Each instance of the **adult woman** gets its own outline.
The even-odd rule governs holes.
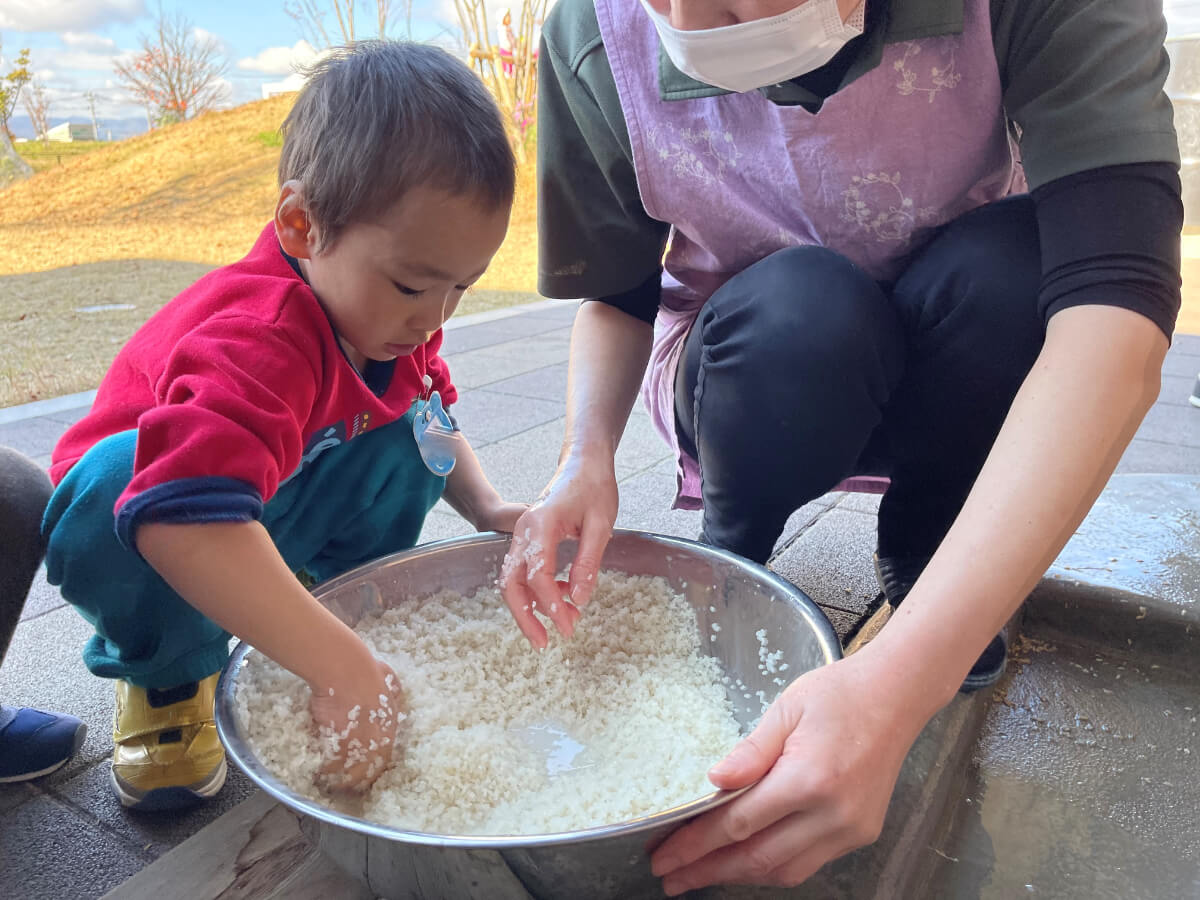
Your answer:
[[[704,539],[763,562],[791,511],[850,476],[886,476],[891,482],[880,506],[877,569],[893,618],[861,652],[792,683],[753,735],[711,773],[728,788],[763,779],[743,797],[675,834],[653,857],[668,894],[719,881],[797,884],[827,860],[875,839],[903,758],[925,722],[961,688],[979,688],[999,678],[1006,650],[999,632],[1091,505],[1153,400],[1179,301],[1180,193],[1159,5],[1148,0],[1040,0],[711,0],[561,0],[544,29],[539,119],[543,293],[586,298],[573,332],[567,431],[561,463],[542,500],[518,522],[505,598],[532,641],[544,637],[529,608],[535,602],[568,632],[575,614],[531,552],[573,535],[581,540],[569,587],[575,605],[584,605],[617,508],[612,454],[645,370],[645,397],[666,439],[680,451],[680,505],[704,503]]]

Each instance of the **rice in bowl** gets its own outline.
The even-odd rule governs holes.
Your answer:
[[[355,628],[377,657],[391,665],[402,681],[410,710],[398,736],[395,762],[365,796],[359,815],[374,822],[409,831],[454,835],[530,835],[566,832],[629,821],[693,801],[714,791],[706,771],[732,748],[742,734],[726,692],[727,676],[703,648],[694,609],[661,578],[604,572],[571,640],[552,637],[546,651],[533,650],[519,631],[495,588],[483,589],[468,597],[448,590],[428,598],[401,601]],[[308,685],[257,652],[249,654],[236,688],[235,707],[242,733],[259,760],[295,793],[329,805],[313,783],[323,758],[320,739],[311,731]]]

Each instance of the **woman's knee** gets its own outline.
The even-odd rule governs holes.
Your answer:
[[[822,247],[806,246],[780,250],[736,275],[712,296],[701,317],[702,339],[709,347],[724,343],[734,354],[741,350],[742,362],[755,369],[777,376],[804,378],[814,375],[835,375],[884,358],[889,368],[899,364],[902,345],[898,321],[883,290],[862,270],[840,254]]]
[[[898,281],[894,292],[899,313],[917,337],[953,318],[958,329],[973,330],[1001,342],[1009,332],[1035,332],[1040,337],[1041,323],[1037,313],[1037,299],[1042,276],[1039,237],[1033,199],[1021,194],[977,209],[949,224],[928,247],[918,254]]]
[[[4,547],[6,553],[23,554],[31,549],[40,554],[40,525],[52,488],[46,472],[35,462],[19,452],[6,447],[0,447],[0,546]]]

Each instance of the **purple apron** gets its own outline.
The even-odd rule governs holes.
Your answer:
[[[819,114],[775,105],[757,92],[663,102],[658,93],[659,45],[655,28],[637,0],[595,0],[598,21],[630,136],[640,196],[647,214],[672,225],[653,349],[641,393],[658,430],[677,454],[678,508],[700,508],[699,463],[680,451],[675,430],[674,381],[686,336],[707,298],[729,278],[777,250],[796,245],[819,245],[842,254],[880,282],[897,278],[905,256],[929,239],[935,229],[974,208],[1026,189],[1006,122],[986,0],[965,0],[963,33],[886,45],[879,66],[826,100]],[[859,478],[842,484],[842,489],[881,490],[886,481]]]

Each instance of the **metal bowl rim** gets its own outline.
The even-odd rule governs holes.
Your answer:
[[[315,819],[377,838],[429,846],[498,850],[563,845],[643,832],[691,818],[727,803],[751,786],[734,791],[715,791],[687,803],[646,817],[576,831],[527,835],[449,835],[403,830],[332,810],[296,793],[272,775],[259,760],[240,733],[234,709],[235,678],[252,646],[239,641],[220,675],[215,696],[215,719],[219,738],[232,759],[258,787],[286,805]],[[841,644],[828,620],[811,599],[797,587],[765,567],[722,549],[677,537],[619,528],[613,530],[613,536],[630,537],[722,560],[755,575],[778,590],[781,595],[796,606],[811,627],[827,664],[842,658]],[[373,560],[313,587],[312,594],[317,600],[370,571],[452,548],[509,542],[511,535],[495,532],[484,532],[427,543]]]

